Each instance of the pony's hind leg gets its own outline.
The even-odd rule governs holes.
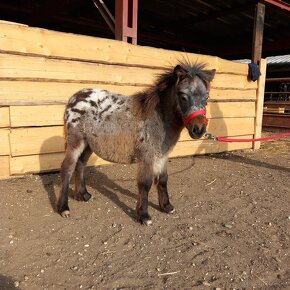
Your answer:
[[[84,176],[84,169],[88,160],[92,153],[91,147],[87,146],[79,158],[76,165],[75,172],[75,194],[77,198],[83,201],[87,201],[91,198],[91,194],[87,191]]]
[[[138,190],[139,194],[137,204],[136,206],[137,220],[143,224],[147,225],[151,225],[152,223],[151,217],[148,213],[148,194],[152,185],[154,176],[153,174],[152,167],[141,163],[138,167],[138,173],[137,180]]]
[[[69,217],[70,215],[70,211],[68,205],[68,198],[69,184],[77,163],[78,159],[82,153],[85,147],[85,143],[84,140],[80,139],[78,140],[74,140],[76,144],[72,144],[76,146],[73,146],[67,143],[67,146],[64,159],[61,166],[61,190],[60,197],[58,203],[58,209],[60,214],[64,217]]]
[[[164,212],[169,213],[173,213],[175,210],[173,206],[170,202],[169,200],[169,196],[167,188],[168,175],[166,169],[164,169],[164,171],[160,174],[159,175],[156,181],[157,186],[159,203],[160,209]]]

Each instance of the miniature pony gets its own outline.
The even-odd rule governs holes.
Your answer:
[[[205,70],[205,64],[197,64],[181,63],[173,68],[169,69],[158,77],[155,83],[146,90],[130,97],[98,89],[83,89],[72,96],[69,100],[65,110],[64,118],[66,137],[66,146],[65,157],[61,166],[61,192],[58,204],[59,213],[64,217],[69,217],[68,196],[69,185],[71,177],[75,172],[75,192],[79,199],[86,201],[90,200],[91,195],[86,188],[84,176],[84,168],[93,151],[104,160],[120,163],[138,163],[137,182],[139,195],[136,208],[137,220],[148,226],[152,223],[148,210],[148,193],[153,183],[157,185],[160,210],[166,213],[172,213],[175,207],[170,203],[167,187],[168,176],[167,171],[167,162],[169,154],[176,144],[180,136],[181,131],[186,127],[190,135],[194,139],[201,138],[206,131],[207,121],[205,108],[209,94],[210,84],[215,74],[215,70]]]

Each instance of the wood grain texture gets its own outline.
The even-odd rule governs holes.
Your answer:
[[[84,88],[94,88],[105,89],[109,91],[126,95],[131,95],[147,88],[146,86],[129,86],[86,83],[66,83],[35,81],[1,81],[0,92],[0,103],[6,104],[8,105],[12,103],[15,105],[20,105],[26,102],[34,102],[38,104],[42,102],[54,102],[61,101],[65,102],[76,92]],[[212,88],[210,92],[210,99],[219,100],[231,99],[232,100],[245,100],[256,99],[256,90],[254,89],[245,90],[237,89],[218,89]]]
[[[248,69],[247,65],[210,56],[179,52],[149,47],[138,46],[118,41],[59,32],[42,29],[4,23],[0,23],[0,84],[0,105],[7,105],[11,107],[0,107],[0,128],[11,127],[11,131],[0,129],[0,176],[33,172],[40,172],[58,170],[63,157],[64,146],[63,129],[63,117],[64,103],[77,91],[84,88],[99,88],[126,95],[130,95],[147,88],[154,82],[156,75],[163,72],[164,68],[176,65],[180,60],[187,59],[193,62],[207,62],[207,69],[216,69],[217,73],[211,85],[210,100],[207,110],[207,114],[210,119],[207,132],[221,136],[243,136],[247,138],[258,136],[261,128],[260,110],[261,106],[261,97],[263,90],[261,78],[258,84],[247,80]],[[217,152],[240,149],[250,148],[251,143],[223,143],[206,140],[193,141],[184,129],[178,144],[170,156],[182,156]],[[94,155],[89,161],[89,165],[100,165],[109,163]],[[230,102],[225,100],[233,100],[238,102]]]
[[[157,76],[165,71],[161,69],[157,69],[134,67],[129,67],[117,65],[108,65],[77,61],[49,59],[42,57],[35,57],[0,53],[0,60],[1,64],[0,71],[0,78],[5,79],[31,80],[42,81],[40,80],[52,81],[71,82],[76,83],[81,82],[85,83],[94,82],[97,84],[103,83],[107,84],[140,85],[140,86],[153,84]],[[248,81],[245,75],[228,74],[220,72],[216,74],[211,86],[214,88],[228,88],[251,89],[257,88],[257,83]]]
[[[64,150],[64,131],[63,126],[53,126],[51,127],[27,128],[12,129],[10,135],[11,156],[30,155],[42,153],[63,152]]]
[[[37,126],[44,126],[63,125],[63,120],[65,105],[48,105],[44,106],[10,106],[11,118],[11,127],[16,127]]]
[[[63,117],[65,105],[47,105],[43,106],[11,106],[10,109],[11,127],[41,126],[63,125]],[[230,103],[224,102],[226,103],[209,103],[207,106],[207,118],[222,118],[245,117],[255,117],[255,102],[244,102]]]
[[[127,86],[102,84],[84,83],[70,83],[48,82],[35,81],[1,81],[0,92],[0,102],[16,102],[30,102],[67,101],[73,94],[82,89],[87,88],[95,88],[108,90],[117,93],[128,95],[130,95],[143,90],[147,87],[143,86]]]
[[[23,156],[13,157],[10,159],[11,175],[16,175],[30,173],[49,172],[59,170],[64,157],[64,152],[58,153],[53,153],[34,155]],[[88,166],[95,166],[109,164],[109,162],[105,161],[93,154],[88,162]]]
[[[10,125],[10,124],[9,107],[0,107],[0,128],[7,127],[11,126]]]
[[[79,82],[89,83],[89,82],[113,84],[140,84],[144,85],[152,84],[157,74],[161,73],[163,71],[148,68],[130,67],[115,65],[107,65],[76,61],[50,59],[39,57],[33,57],[27,56],[6,54],[0,53],[0,78],[12,78],[32,80],[47,80],[74,82],[78,83]]]
[[[251,146],[251,142],[231,143],[224,143],[211,140],[200,140],[196,141],[186,141],[177,143],[176,147],[175,147],[170,156],[171,157],[175,157],[195,155],[203,154],[214,153],[229,151],[245,149],[250,149],[252,145]],[[243,138],[251,138],[254,136],[252,135],[246,135],[242,136],[239,137]]]
[[[261,75],[258,81],[257,99],[255,116],[256,115],[255,123],[255,127],[254,138],[259,138],[261,137],[262,127],[263,111],[264,97],[266,74],[267,61],[265,59],[261,59],[260,66]],[[253,142],[253,149],[257,150],[258,149],[260,148],[260,143],[262,142]]]
[[[36,128],[38,127],[19,128],[11,129],[10,138],[11,156],[31,155],[45,153],[49,153],[64,152],[64,133],[63,126],[49,126]],[[254,134],[254,118],[229,118],[225,119],[221,118],[210,119],[207,131],[217,136],[234,136],[239,135]],[[185,129],[181,135],[180,141],[185,141],[192,140]]]
[[[229,72],[247,75],[248,70],[247,65],[221,59],[217,57],[197,54],[180,52],[142,46],[132,45],[127,43],[113,40],[59,32],[36,28],[26,27],[19,25],[9,25],[1,23],[0,26],[0,34],[1,50],[25,54],[40,55],[57,58],[78,59],[89,61],[124,64],[138,66],[166,67],[175,65],[179,60],[188,59],[194,63],[195,61],[209,63],[211,68],[215,68],[222,72]],[[29,39],[33,39],[33,41],[26,41]]]
[[[8,156],[0,156],[0,176],[1,178],[6,177],[8,177],[10,174],[10,157]]]
[[[0,155],[10,155],[10,148],[9,137],[10,129],[0,129]]]
[[[224,119],[222,118],[218,118],[216,119],[210,119],[207,128],[207,132],[208,132],[216,136],[225,137],[232,136],[249,135],[253,135],[254,133],[254,125],[255,119],[253,118],[228,118]],[[188,133],[188,132],[185,128],[181,133],[180,137],[179,142],[192,140]]]
[[[54,153],[34,155],[12,157],[10,160],[11,175],[16,175],[28,173],[33,173],[54,171],[59,170],[62,161],[64,157],[64,153]],[[220,152],[251,148],[251,143],[224,143],[216,142],[205,140],[200,140],[198,141],[187,141],[182,143],[178,143],[175,148],[172,152],[170,156],[171,158],[176,157],[187,156],[199,154],[204,154],[216,152]],[[100,158],[93,154],[88,163],[88,166],[93,166],[113,164]],[[252,138],[253,135],[246,135],[242,138]]]

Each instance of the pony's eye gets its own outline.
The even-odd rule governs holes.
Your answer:
[[[188,101],[187,100],[187,97],[185,96],[181,96],[181,100],[184,102]]]
[[[187,102],[188,100],[188,96],[187,95],[183,93],[179,93],[179,96],[182,102]]]

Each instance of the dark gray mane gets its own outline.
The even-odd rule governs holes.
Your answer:
[[[187,61],[182,61],[175,67],[166,68],[165,72],[157,76],[156,82],[146,90],[142,92],[138,93],[133,96],[134,100],[135,110],[139,116],[145,117],[149,115],[153,112],[157,105],[161,102],[163,98],[168,97],[168,91],[172,89],[176,84],[179,78],[176,73],[176,68],[179,67],[184,71],[182,78],[188,78],[192,79],[196,77],[196,76],[203,80],[207,84],[210,80],[211,82],[211,78],[207,71],[204,69],[207,64],[203,63],[197,63],[193,64]]]

